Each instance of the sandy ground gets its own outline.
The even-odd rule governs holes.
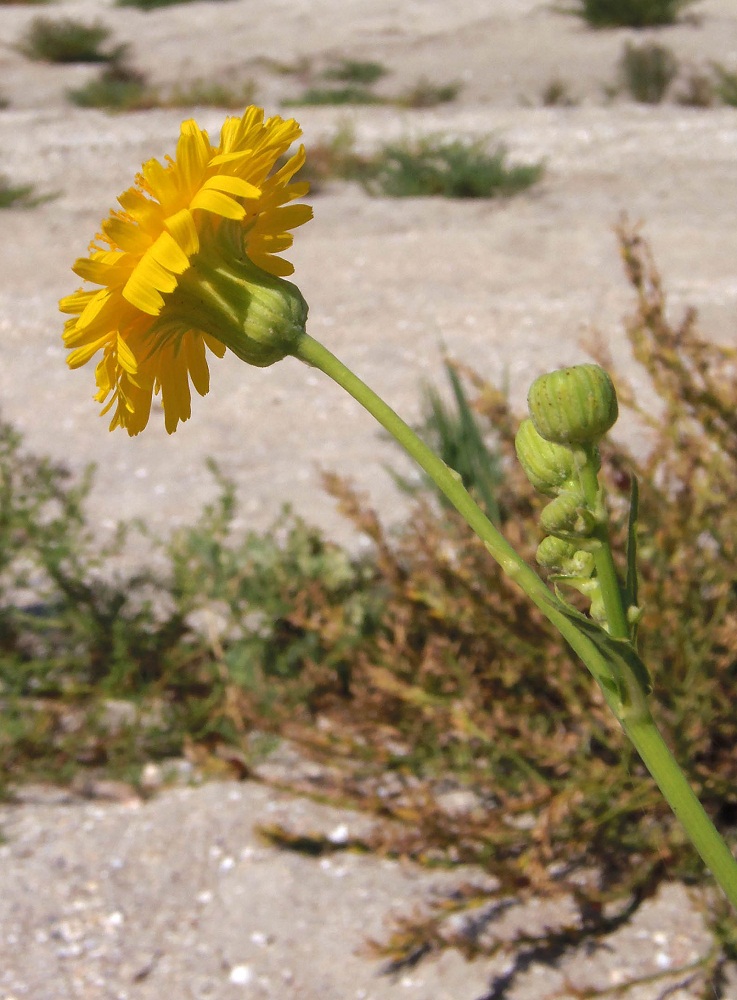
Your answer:
[[[557,961],[522,962],[515,977],[515,950],[468,963],[454,947],[395,972],[369,949],[369,941],[385,941],[392,919],[417,912],[431,900],[448,899],[463,882],[489,883],[478,871],[430,872],[409,864],[340,852],[316,859],[267,847],[253,827],[278,822],[294,832],[321,833],[338,843],[365,833],[367,819],[245,782],[169,792],[143,806],[135,800],[123,804],[77,803],[29,794],[30,803],[0,811],[9,844],[0,848],[3,890],[0,896],[0,996],[41,1000],[124,1000],[274,998],[321,1000],[568,1000],[583,996],[618,996],[574,991],[605,990],[637,977],[645,981],[625,994],[631,1000],[696,1000],[703,995],[692,965],[707,955],[712,942],[694,898],[680,885],[667,885],[601,947],[583,948]],[[468,919],[449,917],[443,928],[449,938],[503,943],[524,932],[539,933],[574,921],[571,901],[535,899],[525,904],[502,897]],[[731,977],[724,998],[737,997],[737,977]]]
[[[494,380],[506,380],[516,402],[539,371],[582,359],[581,336],[594,327],[604,334],[624,369],[630,368],[621,319],[630,306],[612,229],[622,212],[643,221],[666,279],[673,310],[693,303],[713,337],[733,340],[737,302],[736,110],[728,108],[647,107],[604,96],[630,31],[595,32],[538,0],[286,0],[192,3],[145,14],[100,0],[79,0],[43,9],[43,13],[101,20],[131,46],[131,60],[162,88],[193,78],[255,82],[257,99],[273,114],[303,87],[299,74],[276,72],[275,65],[323,67],[342,57],[379,60],[391,70],[378,90],[395,95],[423,78],[463,83],[457,102],[433,110],[299,108],[308,146],[349,124],[363,150],[398,137],[435,133],[500,140],[515,161],[546,161],[545,179],[529,192],[505,203],[372,199],[352,185],[333,184],[314,198],[315,220],[298,232],[291,258],[311,311],[310,329],[409,419],[417,419],[420,381],[441,379],[443,348]],[[404,977],[376,977],[381,963],[353,954],[395,906],[409,906],[433,886],[428,874],[350,856],[339,876],[313,862],[281,855],[258,844],[252,829],[274,805],[273,794],[251,785],[177,792],[143,806],[29,802],[7,814],[0,934],[0,999],[288,996],[329,999],[396,997],[463,1000],[485,996],[498,966],[464,963],[454,951]],[[98,71],[93,67],[32,64],[11,47],[39,8],[1,5],[0,10],[0,93],[10,104],[0,115],[0,173],[57,197],[33,209],[0,214],[0,405],[33,448],[65,460],[77,471],[93,460],[100,466],[90,515],[101,530],[140,514],[161,531],[192,520],[214,490],[204,462],[211,456],[239,483],[242,527],[266,528],[285,502],[347,544],[360,544],[318,486],[319,467],[350,474],[390,520],[401,508],[384,467],[401,459],[354,403],[321,378],[290,361],[256,372],[229,358],[213,366],[211,396],[195,400],[193,420],[167,438],[159,410],[139,439],[109,433],[93,402],[92,371],[67,372],[55,301],[78,285],[69,268],[144,158],[172,150],[184,112],[157,110],[115,117],[69,106],[63,94]],[[654,962],[662,972],[704,952],[703,924],[684,889],[672,885],[645,914],[598,985],[613,984]],[[681,81],[714,61],[737,70],[737,10],[732,0],[700,0],[682,25],[645,35],[671,47],[683,63]],[[573,995],[556,971],[534,965],[523,984],[495,996],[543,1000]],[[577,103],[571,107],[542,107],[541,92],[555,78],[564,81]],[[217,134],[223,112],[199,108],[196,119]],[[662,982],[628,993],[637,1000],[663,996]],[[667,995],[680,1000],[700,995],[692,984]],[[217,859],[234,860],[222,880]],[[582,976],[594,959],[579,955]],[[284,809],[313,808],[293,800]]]

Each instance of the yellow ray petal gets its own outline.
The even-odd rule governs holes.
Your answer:
[[[191,203],[191,209],[200,209],[226,218],[238,220],[243,218],[246,213],[245,208],[231,197],[221,192],[203,189],[194,197]]]
[[[196,224],[189,209],[184,209],[166,219],[165,226],[185,254],[189,257],[193,256],[199,249],[200,244]]]
[[[258,198],[261,194],[260,188],[238,177],[227,175],[216,175],[207,179],[202,186],[202,191],[217,191],[226,193],[237,197],[253,199]]]
[[[117,359],[122,368],[130,374],[135,375],[137,371],[138,367],[135,356],[122,336],[118,333],[117,340]]]
[[[205,353],[205,347],[202,337],[193,332],[184,335],[182,346],[192,383],[199,395],[204,396],[209,392],[210,384],[210,375]]]

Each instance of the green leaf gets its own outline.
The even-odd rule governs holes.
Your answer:
[[[616,686],[618,698],[623,708],[641,700],[652,692],[652,682],[648,669],[637,653],[630,640],[614,638],[600,626],[567,604],[560,602],[558,609],[585,637],[591,641],[610,670],[610,678],[599,676],[599,672],[595,673],[597,680],[611,692],[612,679]]]
[[[637,607],[638,601],[637,552],[637,524],[639,508],[639,486],[637,478],[632,473],[630,495],[630,505],[628,523],[626,553],[626,575],[624,591],[625,611],[628,611],[630,607]],[[633,626],[633,642],[635,637],[636,626]]]

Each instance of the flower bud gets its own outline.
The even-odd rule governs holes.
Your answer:
[[[586,364],[555,371],[540,377],[533,383],[528,395],[528,402],[531,418],[539,434],[548,441],[567,445],[596,444],[617,420],[618,410],[616,394],[609,375],[598,365]]]
[[[575,470],[573,454],[570,449],[546,440],[540,436],[531,420],[527,419],[521,423],[516,436],[515,445],[518,458],[529,481],[538,492],[553,497],[557,495],[561,489],[574,475]]]
[[[577,535],[581,537],[588,537],[592,532],[595,526],[595,518],[591,511],[586,508],[584,498],[576,492],[564,492],[559,496],[550,502],[543,510],[540,516],[541,527],[549,534],[556,534]]]
[[[554,571],[562,576],[580,580],[590,578],[595,571],[595,562],[593,553],[578,548],[575,542],[552,536],[546,536],[539,545],[536,554],[536,561],[543,567]]]
[[[552,536],[546,536],[540,543],[536,552],[536,560],[540,566],[550,569],[559,570],[563,569],[574,556],[577,550],[575,543]]]
[[[571,560],[565,565],[564,570],[568,575],[581,578],[586,578],[591,577],[595,569],[595,561],[593,553],[585,550],[579,549],[575,553]]]

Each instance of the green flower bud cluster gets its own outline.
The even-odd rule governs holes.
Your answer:
[[[541,524],[546,534],[537,552],[537,559],[540,565],[555,572],[560,577],[572,578],[589,577],[593,572],[593,557],[590,550],[592,537],[596,524],[595,512],[589,509],[585,499],[579,473],[580,462],[586,458],[571,447],[548,441],[539,434],[532,420],[528,419],[521,423],[515,441],[517,456],[531,484],[540,492],[552,498],[541,513]]]
[[[550,571],[554,580],[575,588],[591,600],[591,615],[596,619],[603,619],[604,611],[600,585],[596,575],[594,554],[601,543],[596,533],[602,518],[603,498],[597,485],[595,499],[584,488],[584,471],[595,478],[601,464],[597,444],[617,418],[617,398],[609,375],[596,365],[581,365],[542,376],[533,383],[528,398],[530,418],[521,423],[515,442],[517,456],[529,480],[536,490],[551,499],[542,512],[541,525],[546,534],[538,548],[536,557],[539,564]]]

